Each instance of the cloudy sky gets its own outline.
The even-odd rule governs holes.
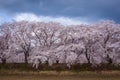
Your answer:
[[[0,23],[16,20],[17,21],[25,20],[32,21],[42,21],[46,22],[53,21],[59,22],[63,24],[74,24],[89,23],[93,23],[103,19],[108,19],[113,20],[118,23],[120,23],[120,0],[6,0],[0,0]]]

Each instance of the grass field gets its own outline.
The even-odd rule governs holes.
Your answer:
[[[59,73],[52,71],[44,71],[42,72],[28,72],[14,73],[10,73],[6,74],[2,73],[0,75],[0,80],[120,80],[120,72],[118,71],[110,71],[96,72],[78,72],[80,73],[68,72],[69,71]]]

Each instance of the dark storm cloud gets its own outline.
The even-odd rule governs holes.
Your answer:
[[[120,0],[6,0],[8,1],[4,0],[0,0],[0,10],[5,12],[13,14],[18,13],[22,13],[27,12],[34,13],[40,15],[60,16],[77,17],[85,17],[92,20],[101,19],[112,19],[116,21],[117,22],[119,22],[120,20],[120,10],[119,6],[120,4]]]

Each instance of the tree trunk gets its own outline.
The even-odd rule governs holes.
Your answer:
[[[6,63],[6,59],[2,58],[4,59],[1,59],[2,63],[2,65],[5,65]]]
[[[24,53],[24,60],[25,64],[28,64],[28,53]]]
[[[86,49],[85,54],[87,61],[88,64],[91,64],[90,57],[90,55],[88,53],[88,49]]]

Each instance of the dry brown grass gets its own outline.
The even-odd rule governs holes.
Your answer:
[[[60,73],[59,73],[55,71],[46,71],[32,72],[34,71],[26,72],[24,71],[22,72],[15,71],[13,72],[4,73],[6,72],[2,73],[0,73],[0,80],[120,80],[120,72],[118,71],[107,71],[95,72],[85,71],[77,73],[68,71],[64,71]]]

